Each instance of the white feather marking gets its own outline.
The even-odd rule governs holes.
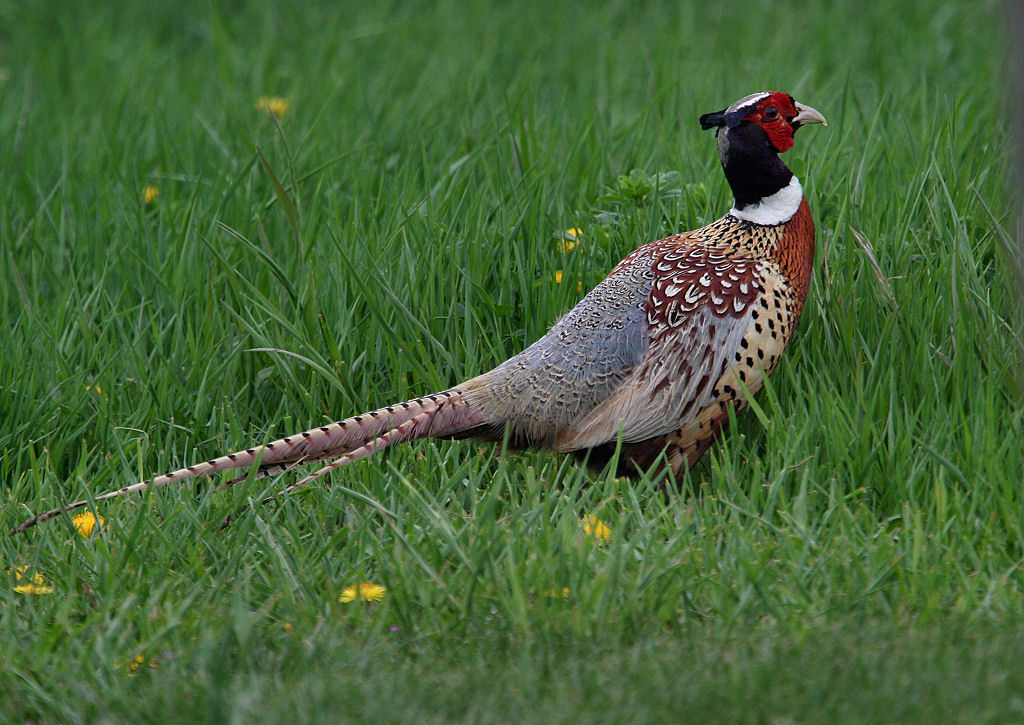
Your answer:
[[[766,91],[762,91],[751,94],[740,99],[735,102],[727,108],[726,113],[732,113],[736,111],[753,105],[768,97],[770,93]]]
[[[704,273],[699,280],[700,284],[705,287],[710,287],[713,281],[711,277],[708,273]]]
[[[694,285],[689,286],[684,295],[684,300],[690,304],[694,304],[699,301],[701,294],[697,287]]]
[[[729,212],[732,217],[755,224],[769,226],[777,225],[789,220],[795,215],[803,198],[802,186],[796,176],[793,176],[789,184],[773,194],[760,200],[758,203],[749,205],[740,210],[733,208]]]

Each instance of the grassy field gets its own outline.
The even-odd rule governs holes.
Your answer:
[[[32,513],[186,464],[460,382],[521,350],[640,243],[713,220],[731,203],[711,137],[695,119],[757,89],[782,89],[825,113],[831,125],[803,130],[787,160],[803,181],[820,230],[815,276],[800,328],[771,383],[666,503],[656,477],[630,481],[586,471],[557,456],[463,443],[418,443],[348,467],[330,482],[244,514],[222,532],[217,523],[275,487],[262,480],[217,493],[208,481],[95,506],[106,525],[84,538],[66,516],[0,543],[0,722],[484,722],[999,723],[1024,721],[1024,320],[1014,276],[1010,138],[1000,3],[917,2],[513,3],[0,3],[0,306],[8,329],[0,351],[0,526],[5,532]],[[360,581],[387,587],[378,601],[339,601]],[[288,101],[279,118],[256,106],[270,96]],[[581,230],[571,251],[563,242],[566,229]]]

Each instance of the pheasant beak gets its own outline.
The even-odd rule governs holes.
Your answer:
[[[798,103],[793,103],[798,113],[790,122],[795,128],[801,125],[819,123],[827,127],[828,124],[824,116],[816,110],[808,106]]]

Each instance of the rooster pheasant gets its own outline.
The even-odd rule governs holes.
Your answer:
[[[774,369],[799,320],[808,289],[814,250],[814,224],[799,181],[778,156],[792,147],[795,130],[806,124],[827,123],[820,113],[782,92],[760,92],[742,98],[724,110],[699,117],[703,129],[716,129],[719,157],[736,202],[727,214],[701,229],[664,238],[636,249],[537,342],[496,368],[443,392],[409,400],[200,463],[93,497],[96,501],[231,469],[256,467],[256,477],[273,476],[295,465],[331,459],[327,464],[280,492],[290,492],[341,466],[401,442],[430,437],[506,440],[516,447],[533,446],[576,455],[603,466],[619,448],[620,468],[627,472],[646,469],[660,462],[677,473],[700,458],[727,422],[730,408],[740,409]],[[40,514],[18,526],[13,533],[89,503],[81,500]]]

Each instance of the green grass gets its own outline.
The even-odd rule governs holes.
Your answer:
[[[1010,262],[1015,254],[1002,20],[999,3],[553,3],[538,8],[500,3],[185,3],[0,4],[0,306],[9,330],[0,349],[0,527],[5,531],[34,512],[223,452],[456,383],[518,352],[641,242],[713,220],[731,202],[709,135],[695,119],[762,87],[788,91],[828,116],[830,127],[803,130],[787,160],[802,179],[819,227],[815,277],[800,328],[771,384],[681,485],[697,493],[663,501],[656,478],[628,482],[583,470],[554,455],[458,443],[419,443],[349,467],[323,485],[246,513],[224,532],[216,524],[274,486],[261,481],[217,493],[205,482],[96,506],[107,522],[101,535],[81,539],[65,517],[0,543],[4,578],[0,593],[0,720],[16,722],[178,721],[411,722],[1008,722],[1024,720],[1024,411],[1024,318]],[[339,604],[343,588],[367,579],[389,587],[382,602]],[[53,594],[19,595],[11,568],[40,572]],[[279,125],[254,105],[270,94],[291,102]],[[593,514],[611,526],[611,540],[597,546],[580,522]],[[582,243],[566,255],[556,242],[566,228],[583,229]],[[141,200],[145,185],[161,190],[152,205]]]

